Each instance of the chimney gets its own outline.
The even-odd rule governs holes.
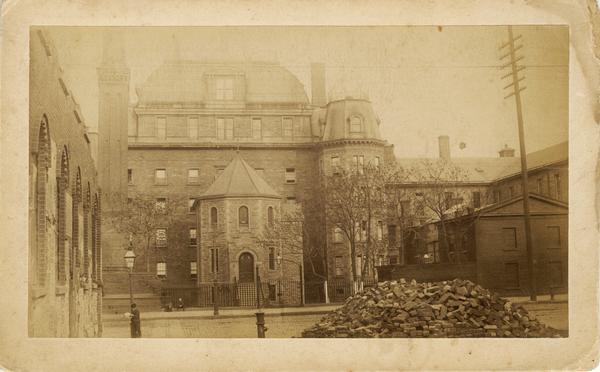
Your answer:
[[[325,65],[323,63],[311,63],[311,83],[312,103],[314,106],[323,107],[327,104],[326,99]]]
[[[445,135],[438,137],[439,149],[439,158],[442,159],[446,160],[450,160],[450,151],[449,136]]]
[[[515,153],[515,150],[511,148],[510,149],[506,143],[504,147],[504,148],[499,151],[499,155],[501,158],[508,157],[514,157]]]

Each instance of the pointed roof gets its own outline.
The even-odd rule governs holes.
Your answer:
[[[197,199],[210,199],[232,197],[253,197],[282,198],[279,194],[263,179],[257,173],[237,152],[233,159],[208,189]]]

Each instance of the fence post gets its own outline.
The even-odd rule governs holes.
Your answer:
[[[328,282],[326,279],[323,284],[324,284],[325,304],[329,304],[330,302],[328,294]]]

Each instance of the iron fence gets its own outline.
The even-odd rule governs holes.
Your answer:
[[[186,307],[211,307],[215,305],[215,300],[219,307],[257,307],[259,300],[262,307],[279,306],[297,306],[301,305],[302,299],[302,293],[299,281],[287,280],[263,282],[262,281],[258,287],[255,282],[213,283],[201,283],[197,286],[193,287],[166,287],[161,289],[161,302],[162,306],[166,306],[170,303],[174,308],[181,298]]]
[[[179,298],[181,298],[186,307],[213,307],[215,303],[220,307],[257,307],[259,300],[262,307],[274,307],[297,306],[302,305],[302,297],[303,291],[300,281],[288,280],[261,282],[259,286],[254,282],[214,283],[210,282],[202,283],[194,287],[166,287],[161,289],[161,303],[163,307],[170,304],[175,308]],[[376,281],[372,278],[360,280],[356,282],[341,278],[328,281],[309,281],[304,283],[305,302],[311,304],[326,303],[328,295],[330,303],[338,303],[343,302],[349,297],[365,288],[376,285]]]

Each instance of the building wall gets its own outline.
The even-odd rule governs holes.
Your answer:
[[[199,197],[211,184],[237,153],[235,149],[218,147],[196,148],[178,147],[174,145],[168,148],[151,148],[131,146],[128,154],[129,162],[128,168],[132,170],[133,181],[129,186],[129,197],[144,195],[174,200],[181,204],[177,218],[178,223],[168,231],[168,243],[166,248],[158,248],[154,250],[155,254],[150,259],[151,271],[155,271],[157,262],[162,261],[167,263],[167,276],[163,281],[164,285],[183,285],[195,283],[195,279],[190,274],[190,262],[198,262],[199,277],[201,281],[213,281],[213,275],[207,275],[204,269],[206,256],[201,256],[202,261],[197,261],[196,247],[189,245],[189,229],[196,227],[196,215],[188,212],[187,203],[189,199]],[[315,191],[317,175],[316,164],[316,153],[310,148],[302,147],[298,148],[288,147],[270,149],[271,148],[243,148],[239,150],[241,156],[250,165],[259,171],[260,176],[268,182],[283,198],[283,203],[293,204],[311,196]],[[226,262],[227,240],[225,235],[215,234],[216,244],[220,246],[219,254],[223,256],[219,262]],[[159,168],[167,170],[167,182],[164,186],[155,184],[155,171]],[[296,183],[286,183],[286,168],[295,168]],[[188,182],[188,169],[199,169],[199,178],[193,182]],[[200,231],[199,239],[213,239],[211,231]],[[234,280],[232,276],[223,271],[218,275],[225,275],[220,279]],[[221,217],[225,211],[223,203],[217,203]],[[209,205],[214,202],[207,201],[205,205]]]
[[[528,182],[529,192],[541,195],[553,199],[568,202],[568,161],[545,167],[534,171],[530,171],[528,177]],[[522,186],[521,175],[505,178],[492,187],[497,192],[500,202],[522,194]]]
[[[528,272],[526,247],[523,217],[510,215],[497,217],[483,217],[477,222],[476,229],[477,258],[478,268],[478,281],[483,287],[499,290],[505,293],[520,294],[528,294]],[[554,291],[566,291],[568,284],[568,215],[565,213],[552,215],[535,215],[531,217],[532,244],[536,263],[536,277],[538,293],[548,293],[551,286]],[[516,249],[511,249],[506,247],[502,229],[516,229]],[[548,227],[558,227],[560,232],[560,243],[551,241],[552,236],[548,231]],[[518,272],[518,280],[511,274]],[[506,266],[517,263],[518,267]]]
[[[33,337],[91,337],[101,335],[101,271],[102,264],[99,234],[101,206],[96,169],[91,153],[90,143],[79,108],[63,80],[52,42],[41,30],[33,28],[31,32],[30,45],[30,178],[29,223],[30,235],[29,258],[29,335]]]

